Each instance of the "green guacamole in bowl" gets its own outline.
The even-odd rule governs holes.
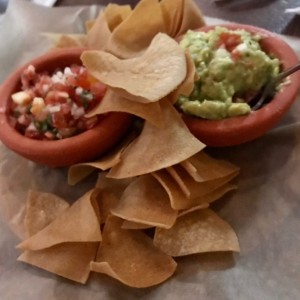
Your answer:
[[[243,29],[230,29],[218,26],[206,32],[198,31],[188,31],[183,37],[180,42],[180,46],[184,49],[188,50],[194,62],[198,77],[193,91],[189,97],[180,96],[176,104],[184,113],[205,119],[214,120],[218,120],[237,116],[246,115],[251,112],[251,108],[248,103],[264,85],[279,73],[280,69],[280,61],[276,58],[271,57],[263,51],[259,43],[262,37],[260,35],[251,33]]]

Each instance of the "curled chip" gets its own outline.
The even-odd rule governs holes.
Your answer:
[[[177,211],[173,210],[171,207],[168,195],[158,181],[150,175],[145,175],[137,178],[126,188],[121,198],[116,207],[111,210],[112,214],[124,219],[127,220],[152,226],[155,226],[165,228],[170,228],[175,223],[177,215]]]
[[[36,251],[24,251],[18,258],[18,260],[35,266],[79,283],[86,283],[90,273],[90,269],[89,266],[91,261],[93,261],[96,255],[99,243],[93,242],[87,243],[64,243],[53,246],[49,248]]]
[[[146,103],[158,101],[177,88],[185,78],[187,70],[185,54],[176,41],[162,33],[158,33],[152,41],[149,47],[141,56],[135,58],[123,60],[119,59],[111,54],[101,51],[87,51],[83,52],[81,59],[91,75],[111,88],[116,88],[118,93],[131,100]]]
[[[24,220],[24,224],[26,229],[27,236],[32,236],[52,222],[55,219],[64,211],[70,206],[66,201],[59,197],[53,194],[47,193],[38,192],[33,190],[29,190],[27,197],[26,206],[26,212]]]
[[[49,39],[53,42],[54,46],[54,48],[65,48],[78,47],[82,47],[86,46],[87,42],[87,38],[86,35],[82,34],[65,34],[47,33],[43,33],[42,35]]]
[[[192,92],[194,88],[194,83],[198,78],[195,65],[191,56],[187,51],[185,54],[186,55],[187,67],[187,72],[186,77],[182,83],[178,86],[176,90],[171,93],[168,97],[168,98],[171,103],[175,103],[178,99],[180,95],[187,96],[188,98]]]
[[[146,121],[143,129],[139,137],[134,140],[124,151],[121,157],[121,162],[111,169],[107,176],[113,178],[126,178],[149,173],[165,168],[178,163],[192,156],[199,151],[203,149],[205,145],[195,138],[189,131],[176,110],[168,101],[161,101],[161,105],[163,117],[165,123],[163,128],[158,128]]]
[[[111,32],[108,25],[107,20],[103,11],[101,11],[98,16],[96,20],[92,23],[92,25],[88,31],[87,34],[87,47],[90,49],[95,49],[100,50],[104,49],[111,35]]]
[[[154,244],[164,252],[174,257],[206,252],[227,251],[232,251],[239,252],[239,245],[237,237],[231,226],[210,209],[201,209],[178,218],[174,226],[170,229],[157,228],[154,237]]]
[[[105,225],[103,233],[103,240],[99,248],[96,261],[91,263],[91,270],[97,272],[106,274],[116,279],[129,286],[140,288],[148,287],[159,284],[169,278],[175,271],[177,264],[172,258],[164,253],[154,246],[152,241],[147,235],[140,231],[121,229],[123,220],[114,216],[110,216]]]
[[[88,118],[98,114],[103,114],[109,112],[124,112],[132,114],[150,122],[152,124],[158,127],[163,127],[163,122],[162,115],[160,103],[158,102],[147,103],[147,104],[136,102],[129,100],[121,96],[117,93],[109,89],[108,89],[105,95],[99,104],[92,111],[87,114]]]
[[[73,205],[65,210],[52,222],[42,230],[20,243],[17,247],[18,249],[27,250],[39,250],[51,247],[55,245],[67,242],[97,242],[101,241],[101,233],[99,225],[99,211],[98,204],[91,197],[93,190],[88,192],[74,203]]]
[[[151,41],[158,32],[165,32],[165,25],[159,2],[156,0],[141,0],[132,12],[114,31],[106,48],[107,51],[119,57],[124,58],[134,57],[140,54],[144,49],[148,47]]]
[[[239,172],[239,168],[225,160],[215,159],[206,154],[204,151],[201,151],[196,154],[188,159],[180,163],[182,167],[186,170],[195,181],[200,182],[223,178],[237,173]]]

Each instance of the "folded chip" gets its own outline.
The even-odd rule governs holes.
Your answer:
[[[20,243],[17,247],[18,249],[27,250],[39,250],[51,247],[58,244],[69,242],[98,242],[102,240],[99,222],[100,215],[98,205],[94,199],[91,199],[92,190],[84,195],[71,206],[64,211],[46,227],[32,236]]]
[[[88,242],[84,243],[64,243],[52,246],[46,249],[35,251],[28,250],[22,253],[18,258],[18,260],[35,266],[66,278],[81,283],[86,283],[90,273],[90,262],[95,259],[99,243],[95,242]]]
[[[168,229],[157,228],[154,237],[154,244],[164,252],[174,257],[200,253],[222,251],[230,251],[239,252],[240,249],[237,237],[231,226],[210,209],[201,209],[178,218],[176,223],[172,228]]]
[[[154,246],[152,240],[144,233],[138,230],[131,230],[121,229],[123,221],[119,217],[110,216],[105,225],[103,233],[103,239],[97,255],[96,261],[91,263],[91,270],[97,272],[105,274],[112,277],[129,286],[139,288],[149,287],[160,283],[166,280],[175,272],[177,264],[170,256],[164,253]]]
[[[105,95],[99,104],[90,112],[86,115],[89,117],[100,114],[111,112],[125,112],[139,117],[150,122],[152,124],[158,127],[162,127],[163,123],[161,107],[159,102],[155,102],[144,104],[145,103],[136,102],[129,100],[121,96],[117,93],[112,90],[108,89]]]
[[[28,237],[33,235],[48,225],[70,206],[68,202],[61,198],[53,194],[29,190],[28,193],[26,203],[26,213],[24,219],[24,223],[26,232]]]
[[[196,153],[203,149],[205,145],[195,138],[189,131],[179,114],[171,104],[167,101],[162,101],[161,105],[163,117],[166,125],[162,128],[158,128],[146,121],[141,134],[126,148],[122,154],[120,163],[119,163],[110,170],[107,176],[113,178],[126,178],[149,173],[174,165],[192,156]]]
[[[177,216],[177,211],[171,208],[170,201],[168,195],[164,189],[156,179],[150,175],[144,175],[135,179],[125,190],[120,200],[117,204],[111,211],[112,214],[126,220],[144,224],[154,227],[170,228],[175,223]]]
[[[141,56],[130,59],[122,60],[109,53],[102,51],[84,51],[80,58],[92,76],[105,84],[111,88],[115,88],[118,93],[125,98],[135,101],[146,103],[158,101],[166,96],[178,87],[185,78],[187,73],[186,58],[184,52],[175,40],[162,33],[158,33],[152,40],[150,45],[145,52]]]

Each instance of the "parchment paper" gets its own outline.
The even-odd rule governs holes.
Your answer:
[[[93,183],[95,178],[91,177],[88,181],[75,187],[69,187],[66,182],[66,169],[50,169],[25,160],[0,145],[0,300],[31,300],[70,299],[74,300],[107,299],[194,299],[233,300],[237,299],[290,300],[300,299],[300,183],[300,106],[298,98],[292,108],[276,128],[263,137],[255,141],[241,146],[224,149],[208,149],[213,156],[227,159],[241,167],[241,174],[239,178],[239,189],[220,200],[212,207],[233,226],[240,240],[241,254],[222,253],[198,255],[179,259],[179,267],[174,277],[158,287],[139,290],[125,287],[121,284],[103,275],[93,274],[87,285],[83,286],[16,261],[19,253],[14,247],[22,234],[19,224],[22,217],[27,189],[34,188],[42,191],[53,192],[71,202],[84,193]],[[88,7],[49,8],[38,7],[22,0],[10,0],[8,11],[0,20],[0,82],[18,65],[48,49],[49,44],[37,34],[44,31],[57,32],[82,32],[84,20],[96,17],[98,8],[94,6]],[[284,37],[300,55],[300,39]],[[207,18],[208,23],[214,24],[223,21]]]

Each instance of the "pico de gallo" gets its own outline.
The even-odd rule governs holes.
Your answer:
[[[25,136],[33,139],[44,140],[55,140],[67,138],[83,132],[93,127],[98,123],[100,116],[95,116],[88,118],[84,115],[92,110],[102,99],[106,91],[106,86],[100,82],[94,80],[90,78],[85,67],[78,65],[72,65],[61,70],[57,70],[52,74],[45,72],[37,73],[33,65],[29,65],[24,71],[21,76],[21,91],[12,95],[12,103],[10,109],[10,124]]]

